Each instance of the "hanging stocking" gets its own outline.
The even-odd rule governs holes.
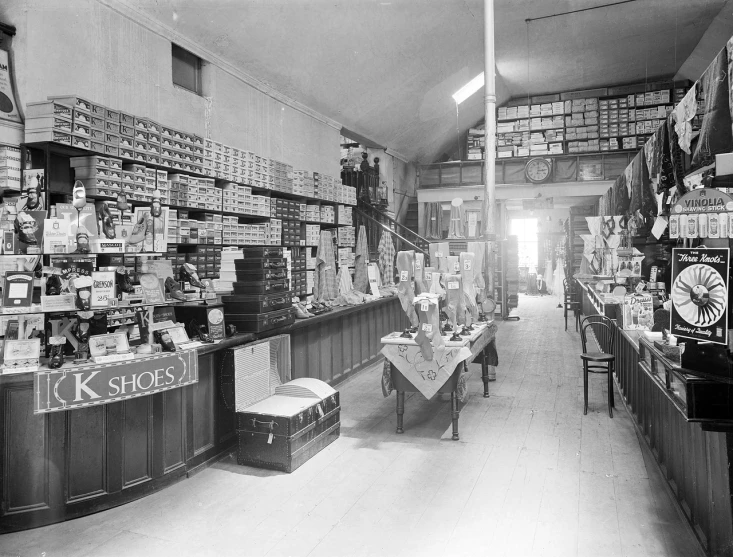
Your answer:
[[[462,293],[461,284],[461,279],[460,275],[452,274],[444,275],[446,284],[446,303],[444,309],[445,312],[451,322],[454,331],[456,331],[459,319],[459,313],[461,305],[461,297]]]
[[[474,279],[474,267],[475,257],[473,253],[464,252],[460,254],[460,269],[462,281],[463,302],[466,308],[466,321],[469,326],[470,324],[478,319],[478,307],[476,301],[476,289]]]
[[[418,320],[412,304],[414,299],[414,292],[412,284],[413,274],[414,256],[412,252],[406,251],[401,251],[397,253],[396,262],[399,275],[398,294],[402,307],[408,317],[412,326],[417,326]]]
[[[414,266],[415,293],[419,295],[428,291],[425,283],[424,274],[424,253],[415,253]]]
[[[441,242],[439,243],[431,244],[431,252],[433,255],[433,264],[437,265],[439,271],[442,273],[452,272],[448,268],[447,258],[450,254],[449,242]]]

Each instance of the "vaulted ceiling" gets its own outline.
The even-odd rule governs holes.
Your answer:
[[[451,95],[483,69],[483,0],[121,0],[153,20],[168,27],[250,75],[380,145],[392,149],[412,161],[431,162],[456,149],[459,133],[483,117],[483,96],[479,91],[457,109]],[[635,82],[677,74],[727,0],[630,0],[616,5],[542,19],[537,18],[614,3],[623,0],[495,0],[497,93],[500,104],[512,97]]]

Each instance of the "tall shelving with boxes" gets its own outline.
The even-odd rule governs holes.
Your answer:
[[[686,93],[690,84],[667,81],[603,88],[587,91],[575,91],[516,99],[497,109],[497,158],[501,159],[566,154],[579,154],[623,150],[634,150],[641,145]],[[484,153],[479,132],[484,133],[479,127],[468,130],[466,153],[466,160],[484,159]]]
[[[353,265],[354,233],[350,207],[356,204],[356,189],[342,184],[340,178],[313,171],[294,169],[291,165],[162,124],[149,119],[109,108],[79,97],[54,97],[39,103],[29,103],[25,149],[43,154],[48,173],[51,177],[50,192],[68,196],[73,179],[79,179],[84,183],[89,199],[108,204],[113,224],[124,235],[126,225],[133,225],[134,208],[149,206],[155,191],[167,213],[166,242],[160,256],[176,265],[190,263],[200,270],[201,278],[215,279],[216,290],[229,291],[236,278],[236,270],[229,261],[222,263],[222,251],[239,250],[253,246],[280,246],[284,267],[275,274],[284,279],[295,296],[307,296],[313,292],[316,247],[322,229],[333,230],[339,250],[339,264]],[[70,161],[76,157],[93,157],[91,168],[76,176]],[[124,192],[131,210],[124,216],[117,206],[118,196]]]

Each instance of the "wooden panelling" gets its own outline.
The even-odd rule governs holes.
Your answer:
[[[3,461],[2,472],[3,490],[2,515],[49,508],[49,489],[48,416],[33,416],[33,390],[31,386],[21,386],[4,389],[4,409],[2,439],[3,443]]]
[[[733,557],[733,522],[730,469],[732,434],[704,431],[699,423],[689,422],[665,394],[661,385],[638,364],[638,353],[628,339],[620,335],[616,353],[619,367],[616,385],[632,411],[632,415],[658,463],[683,512],[699,539],[710,555],[718,557]]]
[[[131,487],[145,481],[152,479],[153,475],[152,459],[153,455],[153,397],[140,397],[121,402],[123,406],[124,417],[123,434],[122,485],[123,489]]]
[[[67,455],[66,464],[66,502],[71,503],[101,496],[107,493],[107,468],[106,464],[107,440],[106,405],[101,405],[67,411],[66,416],[67,423],[66,432]]]
[[[166,473],[184,464],[185,460],[184,405],[184,389],[175,389],[161,393],[163,410],[162,430],[163,438],[163,473]],[[202,370],[200,365],[199,370],[199,381],[201,381]],[[193,390],[198,384],[188,387]],[[201,409],[202,414],[207,409]]]
[[[206,364],[199,367],[199,382],[193,385],[194,403],[195,412],[193,416],[193,432],[194,454],[196,455],[214,446],[214,415],[215,393],[216,387],[214,382],[216,375],[210,363],[212,355],[206,355],[205,360]],[[178,427],[182,427],[179,410]],[[168,432],[165,437],[168,438]]]

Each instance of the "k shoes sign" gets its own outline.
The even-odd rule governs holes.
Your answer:
[[[198,382],[198,358],[196,349],[170,353],[165,353],[134,360],[105,364],[97,364],[39,371],[34,374],[34,414],[47,413],[104,404],[147,395],[181,387]]]

